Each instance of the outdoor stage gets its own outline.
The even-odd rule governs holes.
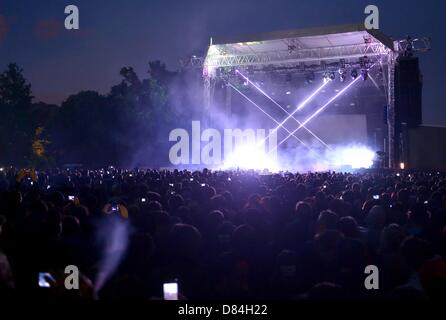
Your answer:
[[[202,122],[204,127],[222,129],[237,127],[244,130],[263,128],[267,131],[266,136],[256,143],[266,146],[273,133],[278,136],[274,148],[280,163],[291,163],[297,159],[301,162],[314,162],[317,157],[325,158],[332,154],[339,154],[344,149],[354,150],[345,156],[352,158],[364,155],[365,148],[374,157],[377,150],[386,155],[381,166],[395,168],[405,159],[400,136],[404,130],[399,123],[408,121],[399,115],[398,100],[402,82],[396,69],[402,59],[415,59],[413,53],[429,50],[430,42],[427,38],[416,39],[394,40],[377,30],[366,30],[363,25],[347,25],[335,27],[306,29],[281,32],[275,32],[229,39],[212,38],[205,58],[193,57],[185,63],[186,67],[201,67],[204,79],[204,105]]]

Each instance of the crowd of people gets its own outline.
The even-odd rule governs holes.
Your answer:
[[[346,173],[331,172],[274,174],[250,171],[175,171],[144,169],[127,170],[110,167],[92,170],[77,168],[40,171],[0,168],[0,292],[9,296],[29,297],[57,297],[71,299],[163,299],[163,283],[177,281],[180,299],[300,299],[306,300],[333,299],[438,299],[446,296],[446,175],[438,172],[410,172],[401,171]],[[67,290],[64,283],[66,266],[76,266],[80,272],[79,290]],[[375,265],[379,271],[379,288],[367,289],[365,267]],[[42,286],[42,273],[47,282]]]

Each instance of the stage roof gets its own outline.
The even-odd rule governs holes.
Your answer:
[[[366,30],[363,24],[355,24],[351,25],[345,25],[263,33],[262,34],[233,37],[217,37],[213,38],[205,60],[205,66],[212,68],[236,66],[279,64],[294,64],[326,61],[328,62],[343,59],[347,61],[364,57],[382,56],[394,50],[393,39],[376,30]]]
[[[308,49],[325,47],[342,46],[359,44],[363,44],[366,38],[370,38],[376,42],[380,42],[393,51],[393,40],[389,37],[377,30],[366,30],[363,24],[350,24],[344,25],[290,30],[284,31],[279,31],[234,37],[217,37],[213,38],[212,45],[225,46],[234,53],[249,53],[252,49],[258,52],[284,49],[288,49],[288,40],[295,40],[298,49]]]

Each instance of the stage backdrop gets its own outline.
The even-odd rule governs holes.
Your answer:
[[[309,121],[305,126],[326,143],[330,145],[338,145],[359,144],[366,145],[368,140],[367,137],[367,129],[366,116],[362,114],[338,114],[324,115],[322,114]],[[309,132],[302,127],[295,135],[306,141],[312,141],[317,146],[317,141]],[[293,120],[288,120],[286,126],[288,130],[292,131],[299,125]],[[282,130],[278,130],[280,131],[278,139],[279,141],[287,134]],[[307,119],[304,117],[296,117],[300,122],[304,122]],[[294,143],[295,139],[288,139],[289,143]]]

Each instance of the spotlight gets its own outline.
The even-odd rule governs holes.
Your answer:
[[[361,69],[361,76],[364,81],[366,81],[368,78],[368,71],[365,69]]]
[[[340,82],[345,82],[347,75],[347,74],[345,70],[346,69],[341,69],[339,70],[340,78]]]
[[[328,72],[324,72],[323,74],[323,78],[324,82],[325,83],[331,80],[329,76],[329,73]]]
[[[406,40],[407,41],[407,45],[405,50],[404,52],[404,56],[411,57],[413,54],[413,41],[409,35]]]
[[[357,78],[358,77],[358,73],[356,69],[353,69],[351,72],[351,76],[353,80]]]
[[[323,74],[324,82],[326,82],[331,81],[335,79],[335,77],[336,77],[334,72],[326,72]]]

